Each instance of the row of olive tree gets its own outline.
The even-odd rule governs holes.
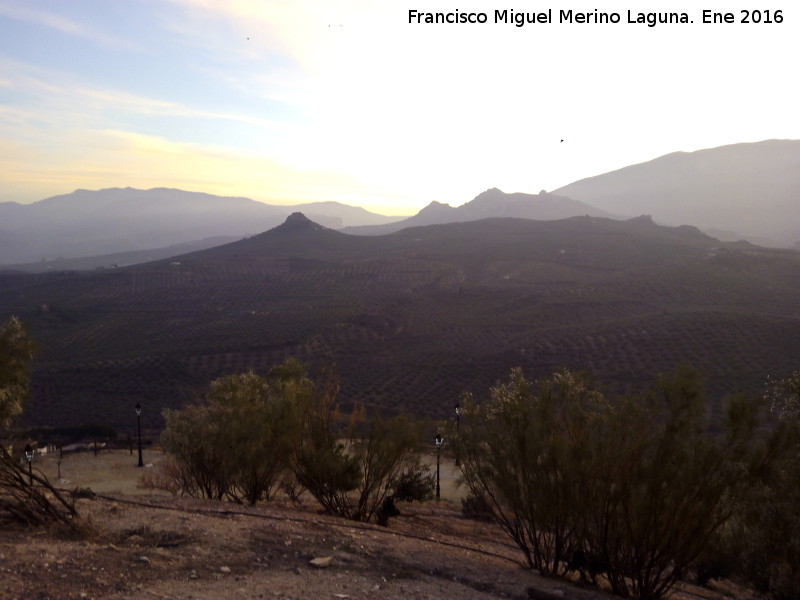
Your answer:
[[[589,580],[606,579],[615,593],[645,600],[663,597],[707,553],[722,531],[737,521],[753,492],[787,456],[788,428],[778,425],[768,432],[760,428],[761,407],[757,401],[740,398],[731,400],[725,423],[710,423],[697,373],[681,368],[670,378],[662,378],[652,393],[610,401],[584,377],[563,369],[535,385],[515,368],[509,381],[492,388],[489,400],[480,405],[467,401],[459,440],[464,478],[473,493],[487,499],[496,520],[522,551],[529,566],[549,575],[564,575],[575,569]]]
[[[281,478],[291,477],[304,488],[330,513],[357,520],[386,519],[381,511],[405,478],[418,476],[422,469],[418,457],[419,434],[415,426],[402,417],[386,420],[376,416],[367,422],[363,410],[355,410],[348,420],[341,419],[336,399],[338,384],[333,374],[327,374],[319,387],[310,379],[298,361],[291,359],[271,370],[265,378],[251,372],[223,377],[212,383],[204,402],[179,410],[166,410],[161,443],[174,459],[168,475],[179,492],[196,496],[252,503],[270,498]]]

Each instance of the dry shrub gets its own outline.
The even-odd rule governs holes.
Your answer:
[[[77,530],[80,526],[74,502],[66,497],[48,481],[40,471],[27,472],[21,467],[19,459],[11,455],[4,446],[0,446],[0,518],[31,526],[39,526],[55,524],[71,529]]]
[[[181,489],[180,483],[181,479],[180,472],[181,468],[172,457],[168,456],[153,468],[147,469],[139,476],[137,483],[137,487],[141,489],[156,490],[163,490],[177,496]]]

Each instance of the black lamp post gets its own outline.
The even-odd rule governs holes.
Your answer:
[[[29,480],[29,485],[32,486],[32,461],[34,452],[30,444],[26,445],[24,450],[25,456],[28,462]]]
[[[138,447],[138,467],[143,467],[141,434],[141,418],[140,420],[142,409],[140,403],[136,403],[135,410],[137,417],[137,425]]]
[[[434,439],[435,444],[437,453],[436,483],[436,496],[437,502],[440,498],[440,452],[444,439],[438,431]]]
[[[459,446],[460,420],[461,410],[460,403],[456,403],[454,408],[456,417],[456,422],[455,461],[455,466],[460,466]]]

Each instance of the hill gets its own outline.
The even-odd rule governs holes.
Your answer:
[[[17,313],[43,347],[33,374],[34,398],[25,418],[30,425],[109,424],[124,434],[134,432],[133,404],[144,405],[143,426],[159,429],[161,408],[180,406],[202,394],[209,381],[224,374],[252,369],[262,372],[292,355],[315,370],[334,363],[341,377],[341,401],[346,405],[359,401],[370,409],[447,419],[462,390],[472,390],[479,398],[513,366],[522,366],[529,377],[545,376],[561,365],[591,372],[614,393],[650,386],[655,376],[687,361],[705,373],[714,411],[722,411],[724,395],[738,392],[761,393],[766,375],[786,376],[800,355],[800,252],[759,248],[746,243],[720,243],[692,227],[663,228],[644,216],[624,222],[584,216],[555,221],[497,219],[413,228],[377,237],[346,235],[294,215],[279,227],[244,240],[166,260],[124,268],[82,273],[0,274],[0,320]]]
[[[492,188],[483,192],[470,201],[460,206],[456,207],[434,201],[414,216],[388,224],[355,226],[344,228],[343,232],[361,235],[383,235],[411,227],[458,222],[468,222],[487,218],[508,217],[538,220],[555,220],[578,216],[612,217],[611,214],[584,203],[562,196],[553,195],[543,191],[538,194],[516,193],[506,193],[496,188]]]
[[[271,205],[240,197],[225,197],[165,188],[146,190],[114,188],[96,191],[78,190],[70,194],[52,197],[32,204],[0,203],[0,265],[7,264],[53,261],[150,250],[224,236],[239,238],[257,233],[278,225],[293,211],[302,210],[327,226],[339,228],[350,225],[371,225],[387,223],[397,219],[369,212],[363,209],[334,202],[311,203],[297,207]],[[71,268],[80,268],[81,262],[73,262]],[[100,259],[99,264],[107,264],[106,259]]]
[[[659,222],[672,225],[690,224],[729,238],[734,236],[761,244],[771,240],[771,245],[790,246],[800,240],[800,213],[797,202],[800,197],[800,140],[769,140],[763,142],[731,145],[689,153],[677,152],[650,161],[573,183],[552,192],[588,203],[615,214],[630,215],[649,213]]]

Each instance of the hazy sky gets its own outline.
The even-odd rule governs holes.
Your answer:
[[[395,214],[412,214],[433,200],[460,205],[491,186],[508,191],[537,192],[672,152],[775,138],[800,138],[800,87],[797,62],[800,50],[800,12],[788,0],[696,3],[629,0],[625,3],[429,0],[0,0],[0,201],[30,202],[79,188],[166,186],[279,203],[334,200]],[[486,24],[409,24],[409,9],[425,12],[486,12]],[[627,11],[687,11],[694,24],[654,25],[627,23]],[[516,25],[494,22],[494,10],[552,11],[554,22]],[[559,10],[592,11],[596,9],[621,15],[619,24],[559,23]],[[744,9],[782,10],[783,23],[740,23]],[[733,13],[736,24],[702,24],[702,8]]]

